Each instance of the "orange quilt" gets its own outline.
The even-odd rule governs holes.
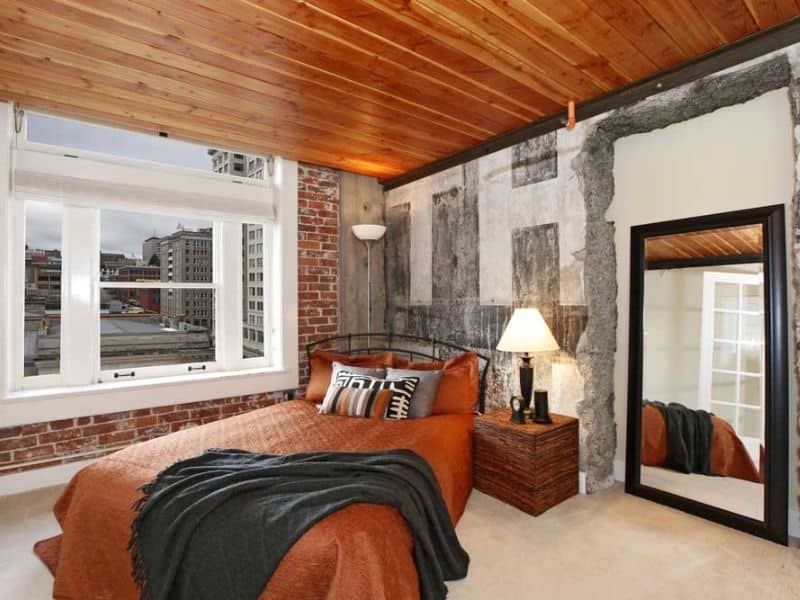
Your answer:
[[[54,540],[50,551],[56,554],[54,598],[75,600],[136,599],[140,596],[131,576],[130,556],[127,547],[134,513],[131,507],[140,494],[137,489],[175,461],[197,455],[209,448],[238,448],[261,453],[284,454],[309,451],[372,451],[395,448],[410,448],[426,459],[434,470],[454,523],[461,517],[472,486],[472,415],[440,415],[417,420],[390,421],[319,415],[314,405],[305,401],[291,401],[135,445],[98,460],[76,473],[53,509],[63,532],[60,540]],[[412,553],[412,534],[396,508],[357,503],[329,516],[303,535],[285,556],[258,600],[326,598],[330,600],[419,598],[418,581]]]
[[[712,414],[713,434],[711,448],[711,472],[715,475],[732,477],[760,483],[762,482],[761,474],[754,464],[741,440],[728,422]],[[642,412],[642,464],[650,466],[663,466],[667,460],[667,429],[665,420],[658,408],[651,405],[644,405]]]

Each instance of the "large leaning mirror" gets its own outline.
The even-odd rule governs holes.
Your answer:
[[[634,227],[631,232],[631,294],[626,491],[786,544],[787,533],[787,383],[788,379],[785,239],[783,206],[775,206]]]

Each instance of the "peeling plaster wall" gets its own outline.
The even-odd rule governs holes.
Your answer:
[[[571,132],[564,129],[525,142],[393,190],[386,194],[386,217],[390,232],[386,242],[387,330],[443,338],[492,353],[494,362],[487,392],[487,407],[505,405],[510,394],[518,391],[517,374],[511,356],[493,350],[515,306],[539,306],[560,344],[561,352],[536,356],[536,385],[550,390],[552,410],[581,418],[581,466],[590,492],[613,484],[613,459],[623,453],[617,437],[624,439],[626,387],[615,386],[615,360],[623,360],[616,350],[627,345],[627,318],[624,332],[617,330],[618,314],[627,308],[627,297],[618,299],[617,276],[628,278],[627,264],[619,266],[613,219],[615,141],[665,127],[752,100],[775,89],[791,94],[792,123],[797,124],[799,98],[795,47],[580,123]],[[794,471],[792,508],[796,508],[797,435],[792,438],[790,465]],[[642,198],[646,223],[659,220],[659,205]],[[794,285],[800,284],[800,241],[788,258],[794,267]],[[695,215],[717,211],[701,199],[694,204]],[[775,203],[753,198],[750,206]]]

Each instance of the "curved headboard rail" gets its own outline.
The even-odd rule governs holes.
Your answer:
[[[306,345],[307,356],[310,364],[311,354],[315,349],[320,348],[336,351],[345,354],[366,354],[378,352],[393,352],[407,355],[410,360],[423,359],[439,361],[451,358],[453,354],[474,351],[470,348],[436,339],[395,333],[350,333],[320,339]],[[478,353],[480,375],[478,396],[476,402],[478,412],[483,414],[485,406],[486,378],[491,357]]]

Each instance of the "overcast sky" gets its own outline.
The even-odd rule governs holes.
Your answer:
[[[27,112],[27,139],[31,141],[111,154],[125,157],[143,159],[165,164],[211,170],[211,161],[206,148],[199,145],[74,121],[49,117]],[[129,257],[141,258],[142,252],[142,241],[153,235],[161,237],[177,231],[179,223],[187,230],[210,226],[211,222],[198,220],[112,211],[103,211],[101,222],[101,251],[106,252],[120,252]],[[57,204],[29,202],[26,207],[26,243],[29,248],[44,249],[61,249],[60,220],[60,210]]]

